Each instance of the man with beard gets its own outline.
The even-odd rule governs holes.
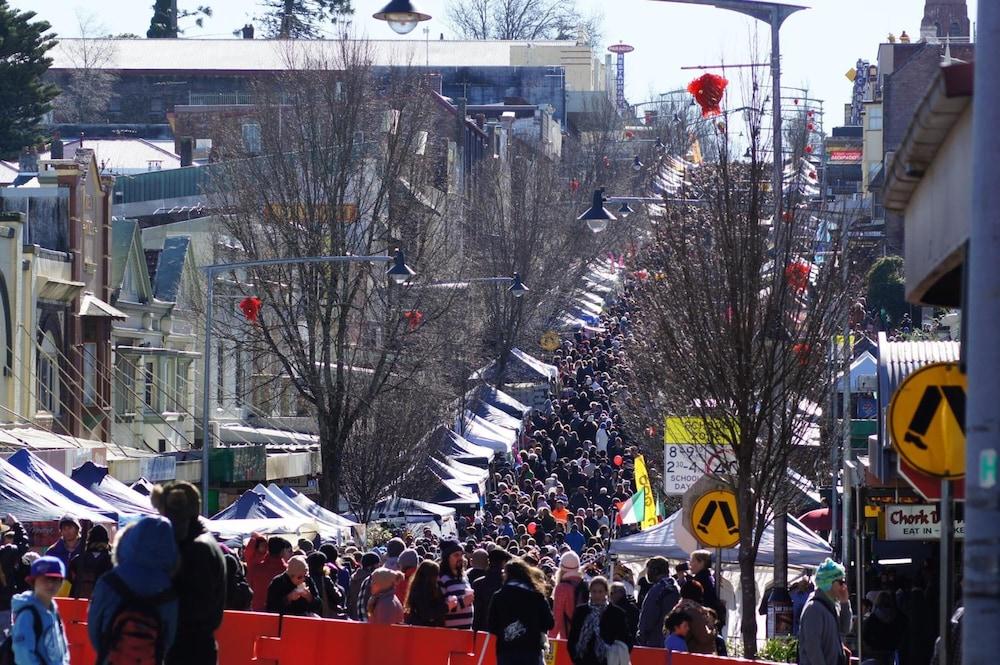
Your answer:
[[[448,606],[448,611],[445,618],[445,628],[469,629],[473,626],[474,606],[474,593],[465,574],[465,564],[463,552],[457,541],[452,540],[441,541],[441,554],[439,584]]]

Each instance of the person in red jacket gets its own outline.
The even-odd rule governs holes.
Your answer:
[[[285,572],[287,561],[292,556],[292,545],[282,537],[273,537],[266,539],[259,534],[253,533],[244,551],[244,557],[247,567],[246,578],[253,592],[253,599],[251,605],[253,611],[262,612],[266,610],[268,589],[271,582],[275,577]],[[262,547],[266,543],[266,550]]]
[[[405,603],[407,592],[412,579],[420,562],[420,558],[416,551],[412,549],[405,549],[398,557],[399,570],[403,573],[403,577],[396,586],[396,595],[401,603]]]

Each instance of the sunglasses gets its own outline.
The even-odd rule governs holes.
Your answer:
[[[842,579],[840,579],[835,581],[835,583],[840,585],[847,586],[847,584],[846,580]]]

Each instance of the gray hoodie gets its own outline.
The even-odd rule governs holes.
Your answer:
[[[842,665],[845,661],[842,636],[850,630],[853,616],[849,602],[835,603],[824,591],[816,590],[809,597],[805,604],[799,622],[798,645],[798,664],[803,665]]]

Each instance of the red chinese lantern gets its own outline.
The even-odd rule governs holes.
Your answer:
[[[811,346],[807,343],[798,343],[792,346],[792,350],[801,366],[806,366],[809,362],[811,351]]]
[[[647,281],[649,274],[646,269],[640,269],[632,273],[633,277],[641,281]]]
[[[625,138],[628,140],[632,140],[634,137],[634,132],[630,130],[629,130],[625,132]]]
[[[814,130],[815,126],[814,123],[810,122],[806,124],[807,130],[811,131]]]
[[[246,319],[252,323],[256,322],[258,319],[260,310],[262,306],[262,301],[255,296],[249,296],[240,301],[239,306]]]
[[[527,531],[529,535],[535,535],[537,531],[537,524],[534,522],[530,522],[527,526]]]
[[[796,105],[799,105],[800,101],[800,100],[796,98],[797,99],[793,99],[793,103]]]
[[[409,330],[415,330],[421,324],[424,317],[423,313],[418,310],[407,310],[402,314],[408,323]]]
[[[580,187],[580,182],[577,178],[572,178],[569,182],[570,191],[574,193],[578,191]]]
[[[616,455],[613,459],[614,465],[617,467],[621,467],[623,463],[623,457],[620,455]]]
[[[724,77],[706,72],[700,77],[690,82],[687,88],[701,108],[703,117],[721,114],[720,104],[728,81]]]
[[[806,147],[805,145],[805,151],[807,154],[811,154],[813,152],[813,148],[811,145],[807,145]]]
[[[807,115],[809,118],[813,118],[814,116],[814,112],[813,110],[809,110],[807,113]]]
[[[808,177],[813,180],[816,180],[817,178],[817,174],[815,171],[811,171],[810,173],[809,171]]]
[[[807,263],[801,261],[797,261],[788,265],[785,270],[786,281],[791,288],[797,291],[804,291],[808,286],[811,269]]]

